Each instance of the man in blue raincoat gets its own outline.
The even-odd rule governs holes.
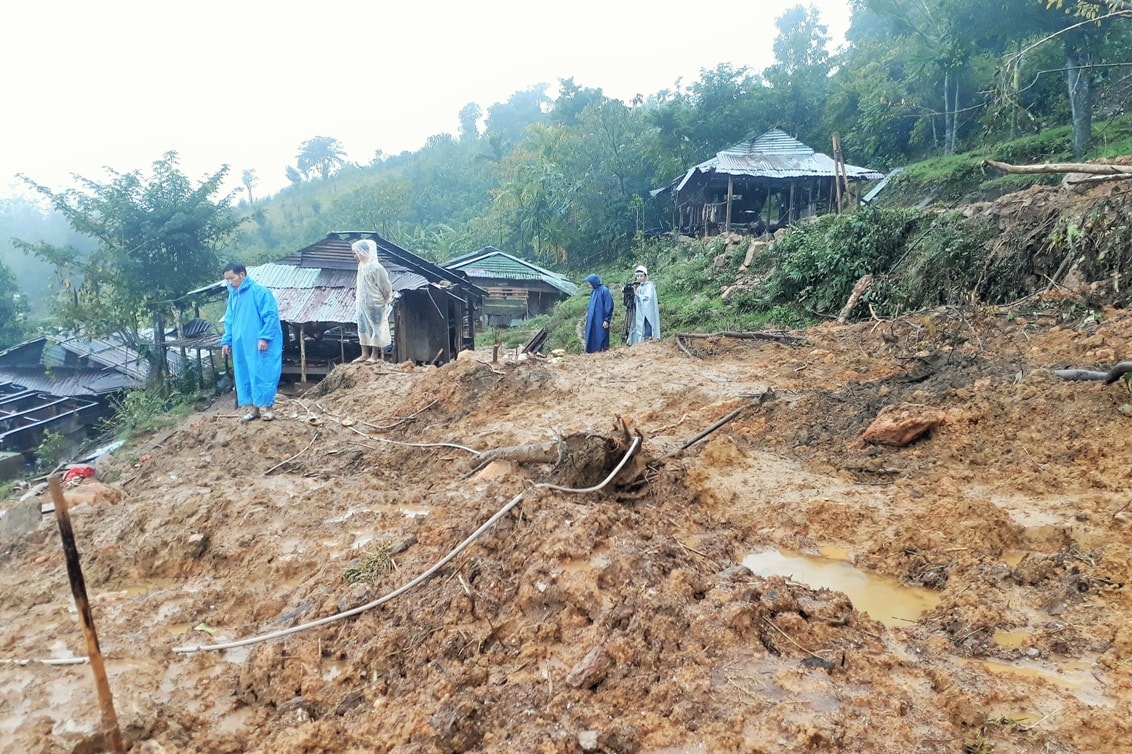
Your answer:
[[[602,283],[598,275],[590,274],[585,278],[585,282],[589,283],[592,289],[591,296],[588,306],[584,330],[584,344],[586,353],[590,353],[609,350],[610,341],[610,329],[614,308],[613,298],[607,286]]]
[[[221,340],[221,351],[224,356],[232,355],[238,406],[249,406],[243,420],[250,421],[261,418],[266,421],[272,420],[274,402],[282,367],[283,338],[277,303],[271,291],[248,277],[244,264],[232,263],[224,268],[223,275],[230,289],[224,321],[224,334]]]

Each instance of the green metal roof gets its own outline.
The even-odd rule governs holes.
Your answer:
[[[464,272],[470,278],[476,280],[535,280],[544,282],[568,296],[573,296],[578,287],[562,275],[525,261],[492,247],[487,247],[478,251],[460,256],[443,263],[443,267]]]

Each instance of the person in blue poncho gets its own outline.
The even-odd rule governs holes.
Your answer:
[[[588,306],[584,330],[584,344],[586,353],[590,353],[609,350],[610,341],[610,329],[614,308],[613,298],[607,286],[602,283],[598,275],[590,274],[584,280],[593,288]]]
[[[277,302],[270,290],[247,277],[246,266],[232,262],[223,269],[223,276],[230,289],[224,321],[224,334],[221,340],[221,351],[224,356],[232,355],[237,405],[250,407],[242,419],[249,421],[260,418],[266,421],[272,420],[274,402],[282,367],[283,338]]]

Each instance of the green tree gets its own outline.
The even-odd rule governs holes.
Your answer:
[[[345,163],[345,152],[337,139],[323,136],[317,136],[302,143],[297,157],[296,166],[299,173],[308,178],[314,173],[324,180]]]
[[[0,261],[0,349],[7,348],[20,342],[26,337],[29,323],[27,317],[29,309],[27,298],[20,292],[14,274],[8,266]]]
[[[821,121],[828,92],[831,67],[827,48],[830,40],[827,27],[821,24],[818,12],[813,6],[806,8],[800,5],[789,9],[777,19],[778,34],[773,47],[777,63],[764,70],[764,76],[771,89],[770,96],[781,119],[780,125],[787,127],[805,142],[813,144],[827,143],[829,135],[822,126]]]
[[[558,147],[556,160],[567,177],[566,185],[573,186],[569,223],[576,233],[576,250],[582,258],[593,260],[609,256],[609,250],[625,245],[628,239],[645,227],[646,219],[641,211],[650,188],[655,167],[647,157],[648,142],[644,137],[648,129],[642,109],[627,106],[620,101],[602,96],[591,100],[574,117],[577,126],[567,129]]]
[[[470,102],[460,109],[458,116],[459,124],[459,137],[460,141],[473,141],[479,138],[479,131],[478,122],[482,115],[482,110],[479,105],[473,102]]]
[[[515,251],[532,254],[538,259],[563,261],[572,238],[569,218],[575,193],[557,161],[559,148],[567,132],[562,126],[535,124],[529,127],[529,137],[499,165],[500,187],[495,195],[494,210],[511,232],[506,242]]]
[[[178,168],[178,153],[170,151],[152,165],[152,174],[110,172],[109,182],[99,182],[76,175],[80,187],[56,192],[21,175],[21,180],[45,197],[76,231],[95,240],[95,252],[81,255],[74,247],[17,241],[18,247],[51,263],[64,283],[65,295],[58,301],[57,315],[70,330],[97,336],[119,333],[133,346],[148,349],[156,369],[155,379],[163,375],[164,353],[160,347],[165,319],[176,299],[189,290],[216,279],[221,262],[220,251],[239,229],[240,223],[232,209],[232,194],[220,196],[221,185],[229,170],[226,165],[195,186]],[[156,326],[154,339],[142,339],[141,328],[152,323]]]
[[[496,137],[508,150],[520,141],[526,128],[534,123],[543,123],[546,119],[545,108],[550,101],[546,93],[547,85],[543,82],[526,90],[513,93],[506,102],[493,105],[487,111],[484,135],[489,138]]]
[[[1067,89],[1072,121],[1071,151],[1075,159],[1083,159],[1091,145],[1095,79],[1106,61],[1104,51],[1113,34],[1127,33],[1127,23],[1117,25],[1132,13],[1132,4],[1118,0],[1037,0],[1053,13],[1061,15],[1058,24],[1063,27],[1054,33],[1062,40],[1066,62]]]
[[[245,169],[242,173],[241,178],[241,182],[245,189],[247,196],[247,200],[249,204],[254,203],[253,189],[259,180],[254,169]]]

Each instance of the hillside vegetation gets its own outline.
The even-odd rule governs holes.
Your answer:
[[[987,158],[1013,163],[1111,158],[1130,153],[1125,66],[1132,52],[1132,29],[1121,3],[1035,0],[933,0],[927,3],[864,0],[856,5],[844,45],[835,49],[816,9],[798,4],[774,18],[774,63],[760,72],[724,63],[666,89],[622,101],[573,78],[531,86],[487,107],[471,102],[460,111],[458,133],[433,135],[420,150],[351,160],[331,133],[298,144],[295,165],[281,166],[292,184],[271,197],[257,195],[255,171],[243,171],[241,192],[209,200],[243,219],[240,236],[215,252],[252,264],[278,258],[337,230],[375,230],[395,243],[436,262],[490,245],[580,279],[591,270],[616,283],[636,261],[655,260],[670,322],[801,323],[830,316],[863,272],[883,275],[864,302],[880,312],[906,311],[956,299],[998,301],[1028,289],[1014,277],[1051,272],[1027,263],[1035,248],[1011,261],[1000,254],[979,264],[979,244],[994,243],[995,231],[973,218],[948,218],[938,210],[999,197],[1034,184],[1035,180],[995,174],[982,166]],[[665,240],[672,227],[672,202],[651,194],[715,153],[778,127],[819,151],[829,153],[837,133],[847,162],[885,172],[904,169],[875,203],[877,211],[853,221],[823,221],[776,245],[775,256],[740,271],[710,243],[701,250],[679,239]],[[71,324],[85,293],[97,298],[125,283],[96,277],[85,248],[54,230],[15,246],[53,264],[57,275],[51,287],[35,280],[36,293],[49,288],[58,297],[52,320],[27,324]],[[96,251],[136,265],[135,248],[155,247],[152,261],[168,266],[182,227],[161,227],[162,238],[117,238]],[[1064,242],[1078,244],[1081,217],[1056,222],[1049,253],[1064,259]],[[142,189],[159,176],[181,179],[173,151],[155,163],[155,176],[125,175]],[[83,190],[69,197],[34,184],[34,176],[25,180],[61,206],[103,206]],[[75,228],[116,227],[115,218],[69,217]],[[197,271],[176,285],[186,290],[208,282],[210,271]],[[128,321],[152,316],[148,310],[104,313]],[[177,207],[162,207],[164,217],[181,217]],[[937,268],[954,263],[964,269],[943,273]],[[96,195],[101,185],[94,179],[85,184]],[[1117,264],[1106,256],[1099,273]]]

